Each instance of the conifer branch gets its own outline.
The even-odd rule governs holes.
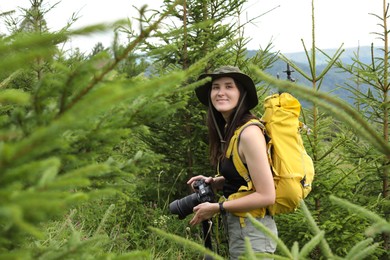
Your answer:
[[[14,72],[9,76],[7,78],[0,82],[0,89],[4,88],[15,78],[23,71],[20,69]]]
[[[254,218],[248,213],[247,212],[247,216],[251,222],[257,229],[261,231],[267,236],[277,243],[277,246],[280,251],[289,259],[292,259],[293,257],[291,253],[288,248],[283,241],[268,229],[265,225],[258,221]]]
[[[302,209],[314,235],[320,237],[321,232],[322,232],[316,223],[305,203],[302,199],[300,205]],[[334,257],[333,253],[329,245],[325,239],[321,239],[320,245],[322,250],[322,252],[327,259],[333,259]]]
[[[337,50],[333,56],[331,57],[328,55],[323,51],[319,49],[318,49],[323,55],[327,56],[330,60],[327,64],[327,65],[322,71],[318,77],[316,77],[316,80],[321,80],[325,75],[332,67],[337,61],[341,55],[341,54],[346,50],[342,49],[343,45],[342,43],[341,45]]]
[[[153,227],[149,227],[150,230],[158,235],[184,246],[189,249],[194,250],[198,252],[202,252],[212,257],[216,260],[223,260],[223,258],[212,251],[192,241],[188,240],[176,235],[167,233],[164,231],[160,229]]]
[[[64,110],[65,111],[69,109],[76,103],[93,89],[97,84],[103,80],[106,75],[110,72],[123,60],[127,57],[130,52],[136,48],[136,46],[146,39],[151,33],[157,29],[162,20],[166,17],[173,11],[175,6],[182,1],[178,0],[164,13],[151,25],[144,30],[141,29],[140,35],[131,43],[130,43],[120,55],[116,55],[114,61],[103,69],[103,71],[98,75],[94,76],[90,83],[76,96]]]
[[[375,213],[368,210],[362,207],[349,202],[331,195],[330,200],[339,205],[344,207],[349,210],[360,214],[360,216],[367,218],[374,222],[374,223],[378,225],[375,229],[369,228],[368,231],[376,231],[374,232],[367,232],[369,233],[367,234],[372,236],[379,232],[386,232],[390,233],[390,223],[388,222],[380,216]]]

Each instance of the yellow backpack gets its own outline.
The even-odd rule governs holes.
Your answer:
[[[276,192],[276,201],[274,205],[268,207],[268,212],[272,215],[293,212],[298,208],[300,200],[304,199],[308,195],[311,190],[311,186],[314,176],[314,170],[313,161],[307,153],[304,147],[300,132],[304,125],[299,121],[299,117],[301,106],[298,100],[288,93],[270,95],[266,98],[264,103],[265,111],[260,121],[256,119],[251,120],[236,130],[229,144],[226,154],[227,159],[233,156],[233,162],[237,170],[240,174],[247,182],[247,186],[241,186],[238,192],[230,196],[228,200],[235,199],[246,195],[254,190],[254,188],[247,169],[241,160],[238,151],[238,143],[239,137],[243,129],[248,126],[254,124],[259,126],[262,130],[266,132],[270,139],[267,143],[268,157],[272,170]],[[254,211],[253,217],[264,216],[266,209],[259,209],[257,215]]]

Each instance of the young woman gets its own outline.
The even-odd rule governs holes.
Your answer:
[[[208,117],[207,122],[209,134],[210,157],[212,165],[219,169],[220,177],[207,177],[200,175],[191,178],[188,182],[191,186],[195,180],[203,179],[214,188],[222,191],[226,201],[218,203],[203,203],[193,208],[195,214],[190,222],[191,225],[195,225],[211,218],[218,212],[224,213],[227,226],[229,239],[229,251],[230,259],[237,259],[245,250],[244,238],[249,237],[254,252],[264,252],[273,253],[276,248],[276,243],[254,227],[248,219],[237,216],[243,213],[262,208],[264,213],[256,218],[277,235],[277,230],[273,217],[268,215],[265,208],[275,203],[275,191],[273,179],[266,151],[266,140],[262,129],[256,125],[249,125],[242,130],[238,145],[238,154],[248,170],[255,191],[235,199],[228,198],[233,194],[237,194],[240,187],[248,185],[245,179],[241,177],[234,165],[231,157],[226,159],[226,150],[235,130],[250,120],[257,118],[249,111],[258,104],[257,93],[252,79],[237,68],[232,66],[224,66],[209,74],[202,74],[199,78],[211,77],[211,81],[195,89],[199,101],[208,107]]]

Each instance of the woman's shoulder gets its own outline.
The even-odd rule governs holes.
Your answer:
[[[264,133],[264,130],[265,128],[263,124],[259,118],[255,117],[252,117],[248,119],[243,123],[236,129],[241,129],[241,134],[244,132],[248,132],[247,128],[248,129],[253,129],[255,130],[250,130],[251,132],[256,131],[257,133],[256,129],[259,130]]]
[[[265,132],[264,127],[260,121],[255,119],[249,121],[245,124],[243,129],[241,131],[240,135],[240,139],[249,140],[249,142],[254,139],[261,138],[263,138]]]
[[[241,131],[239,139],[239,145],[244,153],[244,150],[249,151],[254,151],[258,149],[258,148],[266,145],[266,140],[263,129],[258,125],[254,124],[250,124]]]
[[[241,132],[241,138],[244,138],[245,136],[260,135],[260,136],[264,134],[263,129],[261,125],[255,124],[248,124]]]

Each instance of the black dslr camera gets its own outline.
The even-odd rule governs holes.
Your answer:
[[[178,200],[173,201],[169,206],[170,212],[178,215],[179,219],[183,219],[187,216],[193,212],[193,208],[199,204],[206,202],[212,202],[214,198],[214,193],[211,187],[202,179],[201,179],[194,182],[193,187],[195,189],[195,193],[192,194]]]

